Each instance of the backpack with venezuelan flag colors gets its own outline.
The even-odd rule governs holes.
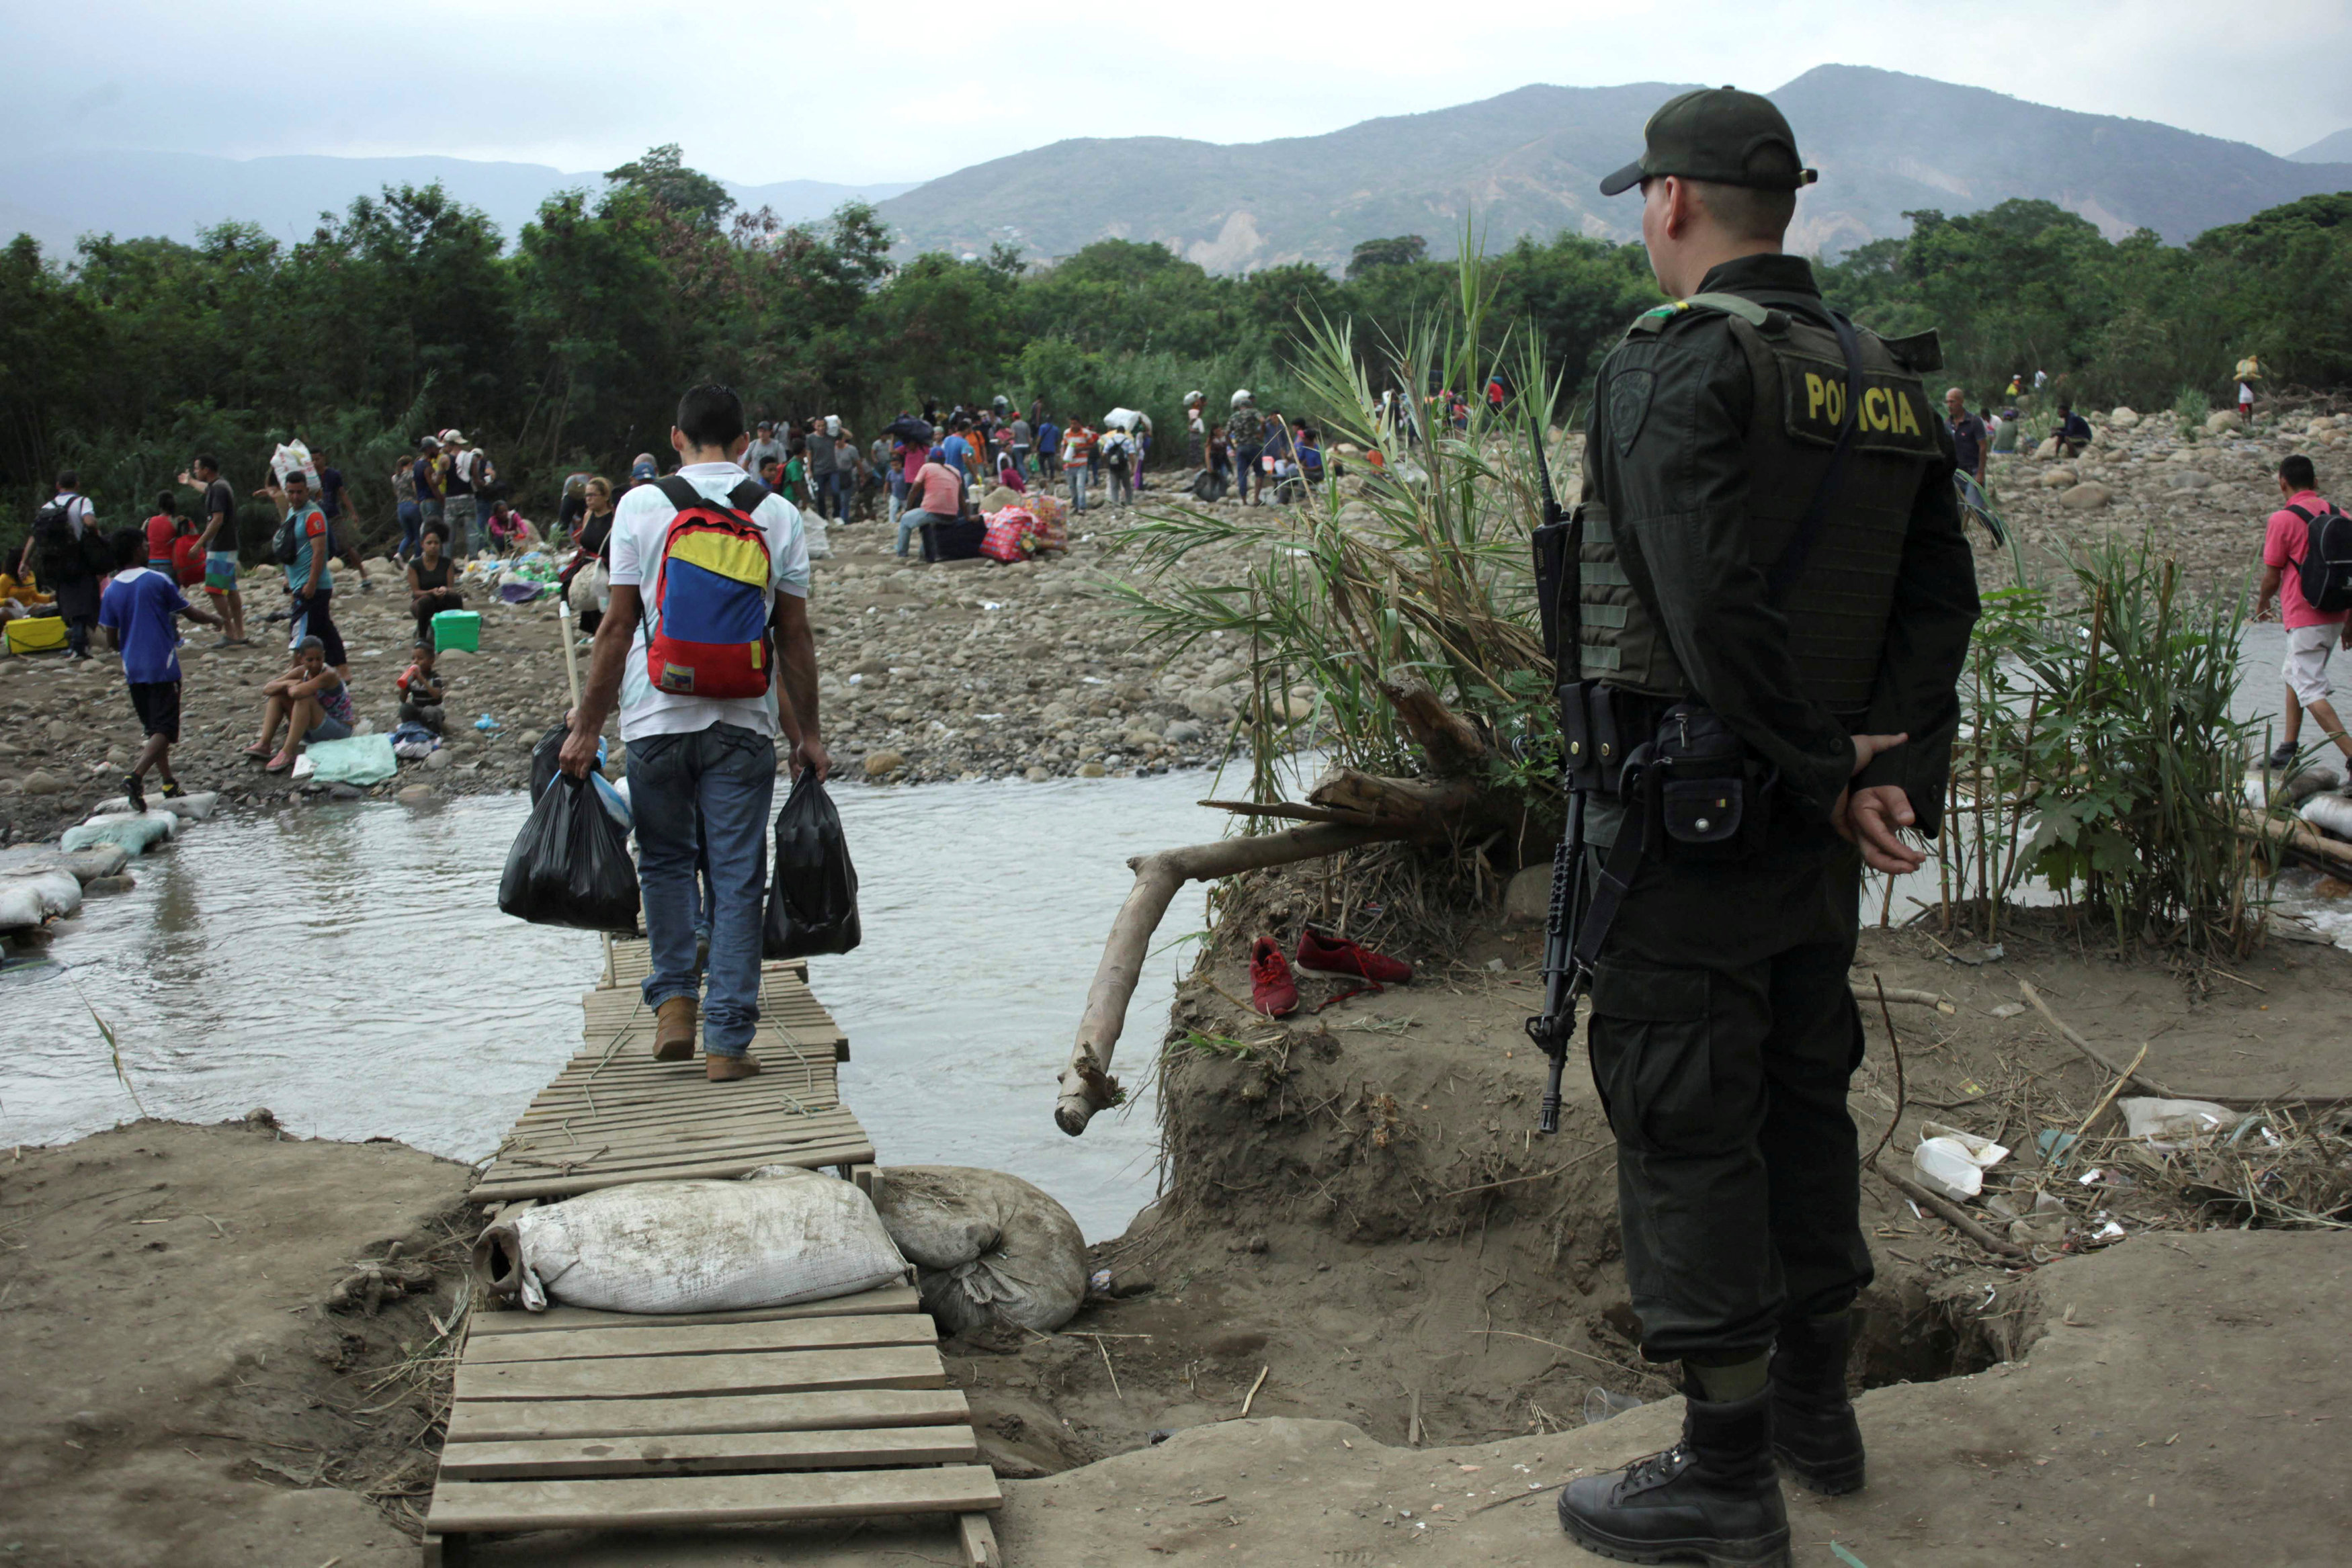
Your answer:
[[[724,502],[709,499],[682,476],[660,479],[657,486],[677,509],[664,536],[664,553],[649,595],[659,622],[648,616],[647,671],[654,688],[678,695],[729,699],[764,696],[769,689],[773,656],[769,627],[773,598],[771,555],[764,531],[751,515],[771,492],[750,478],[736,486]]]

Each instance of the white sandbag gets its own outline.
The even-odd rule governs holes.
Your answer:
[[[68,853],[60,851],[31,853],[21,859],[12,859],[0,865],[0,878],[60,871],[71,873],[83,885],[99,878],[119,875],[128,864],[130,853],[119,844],[102,843]]]
[[[131,854],[143,854],[157,843],[171,839],[178,830],[180,819],[172,812],[150,809],[146,813],[101,814],[66,831],[61,837],[61,848],[68,853],[100,844],[118,844]]]
[[[530,1312],[559,1304],[638,1313],[700,1312],[774,1306],[850,1294],[903,1280],[908,1270],[865,1194],[851,1183],[792,1167],[765,1167],[749,1179],[632,1183],[530,1209],[488,1228],[476,1246],[477,1266],[494,1291],[518,1296]]]
[[[218,792],[202,790],[167,799],[157,794],[147,797],[150,810],[168,811],[184,821],[209,820],[216,808]],[[93,809],[92,817],[125,814],[132,812],[127,795],[102,800]]]
[[[2342,839],[2352,839],[2352,798],[2336,794],[2319,794],[2303,802],[2298,813],[2304,821],[2331,836]]]
[[[39,926],[48,919],[70,916],[79,911],[83,896],[81,881],[65,870],[50,870],[0,877],[0,930],[23,930]]]
[[[877,1206],[898,1249],[916,1266],[923,1306],[950,1334],[997,1324],[1049,1331],[1069,1321],[1084,1300],[1087,1279],[1084,1239],[1078,1226],[1060,1204],[1032,1184],[1005,1173],[971,1167],[894,1166],[880,1173]]]

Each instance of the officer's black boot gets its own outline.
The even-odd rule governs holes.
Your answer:
[[[1696,1560],[1715,1568],[1790,1568],[1790,1530],[1770,1450],[1769,1390],[1738,1401],[1717,1403],[1697,1396],[1696,1383],[1687,1400],[1682,1441],[1667,1451],[1637,1461],[1623,1471],[1573,1480],[1561,1492],[1558,1512],[1567,1534],[1585,1550],[1620,1561],[1646,1564]]]
[[[1848,1355],[1858,1324],[1857,1315],[1850,1312],[1822,1317],[1793,1319],[1782,1324],[1769,1368],[1773,1452],[1801,1483],[1816,1491],[1834,1495],[1857,1491],[1865,1482],[1865,1460],[1862,1435],[1845,1387]]]

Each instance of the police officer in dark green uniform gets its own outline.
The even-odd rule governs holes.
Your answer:
[[[1641,317],[1599,372],[1586,454],[1579,552],[1579,679],[1562,696],[1575,786],[1584,791],[1588,874],[1580,939],[1598,936],[1590,972],[1591,1068],[1618,1143],[1622,1242],[1646,1358],[1682,1362],[1687,1408],[1682,1441],[1668,1452],[1563,1489],[1562,1526],[1585,1548],[1633,1563],[1787,1563],[1789,1531],[1774,1457],[1816,1490],[1847,1492],[1863,1484],[1864,1449],[1844,1379],[1855,1299],[1873,1275],[1859,1218],[1857,1134],[1845,1099],[1865,1040],[1850,985],[1863,864],[1901,873],[1922,863],[1903,831],[1935,832],[1958,712],[1956,689],[1979,601],[1955,496],[1951,442],[1920,381],[1939,363],[1932,334],[1887,341],[1832,314],[1803,260],[1781,253],[1799,188],[1812,182],[1786,120],[1768,99],[1727,88],[1677,96],[1649,120],[1643,158],[1601,183],[1604,195],[1641,186],[1643,240],[1669,304]]]

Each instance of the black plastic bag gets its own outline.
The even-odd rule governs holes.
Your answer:
[[[857,878],[847,850],[838,814],[813,769],[797,779],[776,821],[774,867],[763,928],[763,956],[776,958],[848,953],[858,946],[862,933],[856,907]]]
[[[569,723],[560,723],[547,731],[533,747],[529,782],[530,797],[535,805],[541,799],[560,770],[560,753],[570,733]],[[595,759],[596,769],[602,771],[605,765],[605,745],[600,737]]]
[[[502,912],[530,922],[634,936],[638,928],[640,893],[635,864],[628,852],[625,831],[583,779],[560,775],[540,799],[509,852],[501,879],[498,902]]]

